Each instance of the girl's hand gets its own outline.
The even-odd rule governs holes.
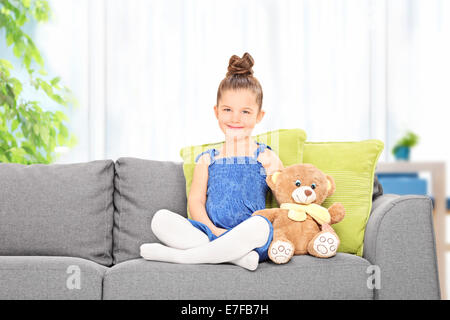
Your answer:
[[[213,231],[212,229],[213,234],[217,236],[218,237],[227,231],[226,229],[215,227]]]

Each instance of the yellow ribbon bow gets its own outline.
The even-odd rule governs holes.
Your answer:
[[[289,210],[288,212],[288,216],[291,220],[298,221],[306,221],[306,214],[310,215],[315,221],[321,225],[324,224],[329,224],[331,220],[331,216],[326,208],[316,204],[303,205],[299,204],[291,203],[284,203],[280,205],[280,209],[285,209]]]

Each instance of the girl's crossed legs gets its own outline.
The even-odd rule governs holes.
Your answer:
[[[158,239],[168,246],[157,243],[144,244],[140,247],[141,255],[144,259],[169,262],[189,264],[206,263],[220,263],[229,262],[240,266],[250,270],[254,270],[258,267],[259,255],[254,249],[263,246],[268,240],[270,232],[270,227],[267,221],[263,217],[255,216],[248,219],[220,237],[210,242],[208,236],[200,230],[195,227],[185,218],[168,210],[159,210],[153,217],[151,225],[152,230]]]

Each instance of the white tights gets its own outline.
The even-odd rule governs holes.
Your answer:
[[[269,225],[263,217],[258,216],[254,216],[246,220],[222,236],[210,242],[208,236],[200,230],[193,226],[187,219],[176,213],[163,209],[155,213],[151,223],[151,229],[156,236],[164,245],[157,243],[149,243],[141,245],[140,250],[140,254],[144,259],[149,260],[188,264],[210,263],[215,264],[229,262],[240,266],[250,270],[254,270],[258,267],[259,256],[257,252],[253,250],[264,245],[268,240],[270,229]]]

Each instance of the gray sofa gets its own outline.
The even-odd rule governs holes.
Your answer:
[[[36,165],[0,164],[0,299],[253,299],[440,299],[440,294],[432,220],[432,204],[429,198],[421,196],[382,195],[379,185],[375,184],[373,208],[365,230],[364,257],[341,253],[330,259],[320,259],[309,256],[296,256],[286,265],[276,265],[270,262],[261,263],[256,271],[252,272],[230,264],[212,265],[181,265],[143,260],[139,256],[139,246],[143,243],[157,241],[150,228],[152,214],[162,207],[186,215],[185,181],[181,163],[155,161],[121,157],[116,162],[105,160],[74,164]]]

